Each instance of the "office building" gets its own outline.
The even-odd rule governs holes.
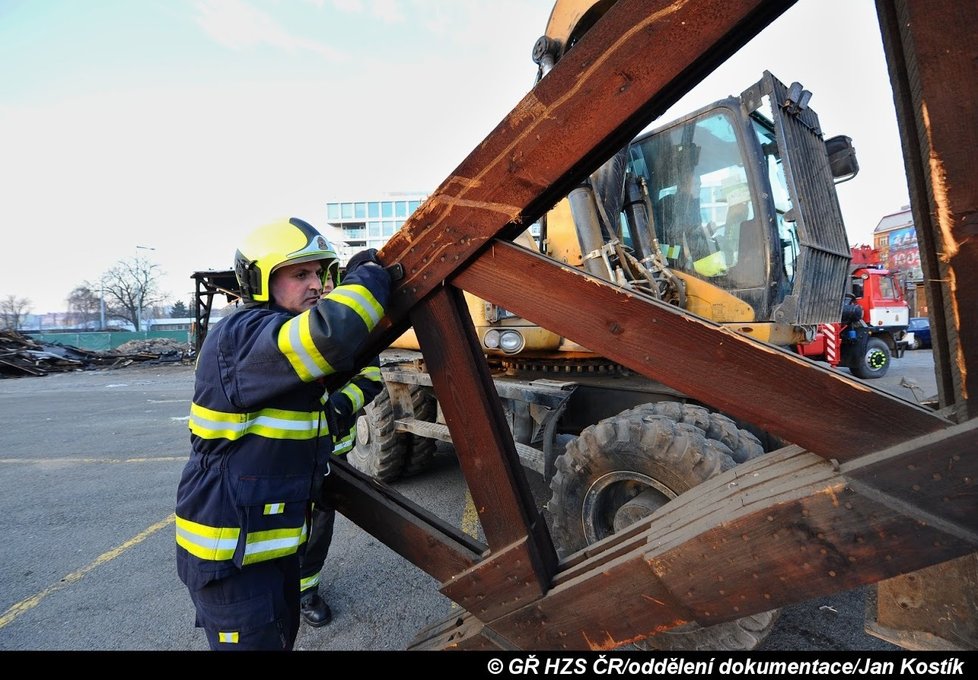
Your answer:
[[[341,263],[345,263],[352,255],[361,250],[369,248],[380,249],[422,203],[428,195],[421,193],[390,193],[368,200],[356,200],[327,202],[326,208],[327,212],[328,236],[335,241]]]

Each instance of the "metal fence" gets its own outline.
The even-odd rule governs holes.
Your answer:
[[[126,331],[110,332],[29,332],[25,334],[36,342],[42,343],[66,345],[89,351],[106,351],[114,349],[132,340],[163,339],[169,339],[193,346],[192,332],[188,330],[175,330],[173,331],[153,331],[131,332]]]

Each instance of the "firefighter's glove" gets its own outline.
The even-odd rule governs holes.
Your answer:
[[[361,266],[371,264],[381,266],[380,262],[377,258],[377,249],[371,248],[356,253],[347,263],[346,270],[348,274]]]
[[[350,422],[353,414],[352,405],[344,396],[335,400],[331,403],[334,421],[342,428],[345,424]]]
[[[333,435],[341,435],[351,428],[355,422],[352,404],[348,398],[341,393],[338,392],[330,396],[326,407],[327,420],[330,431]]]

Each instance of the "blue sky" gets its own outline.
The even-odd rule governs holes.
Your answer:
[[[175,299],[190,300],[193,270],[228,267],[240,235],[252,227],[289,213],[323,225],[326,201],[375,197],[386,191],[432,191],[530,90],[536,69],[529,54],[550,13],[547,0],[0,0],[0,296],[27,297],[35,313],[64,310],[69,291],[85,280],[94,281],[117,260],[142,254],[166,272],[161,284]],[[802,0],[675,107],[675,115],[741,90],[768,69],[785,82],[800,80],[811,92],[827,135],[843,133],[853,137],[862,170],[857,178],[838,187],[851,242],[868,242],[878,220],[907,203],[906,182],[872,0]]]

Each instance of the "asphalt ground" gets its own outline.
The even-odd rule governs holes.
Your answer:
[[[193,383],[192,366],[170,364],[0,380],[0,613],[0,651],[190,651],[207,649],[203,634],[194,628],[194,611],[185,589],[176,575],[173,512],[177,482],[189,448],[187,420]],[[334,610],[334,623],[320,629],[302,626],[296,649],[312,651],[389,651],[406,649],[420,630],[460,610],[438,591],[438,582],[338,515],[334,542],[320,589]],[[891,645],[863,632],[864,589],[785,607],[777,627],[761,650],[897,650]],[[446,444],[426,474],[396,482],[395,489],[442,518],[474,534],[479,530],[457,462]],[[873,384],[911,402],[932,395],[936,391],[931,352],[919,349],[894,362],[889,375]]]

